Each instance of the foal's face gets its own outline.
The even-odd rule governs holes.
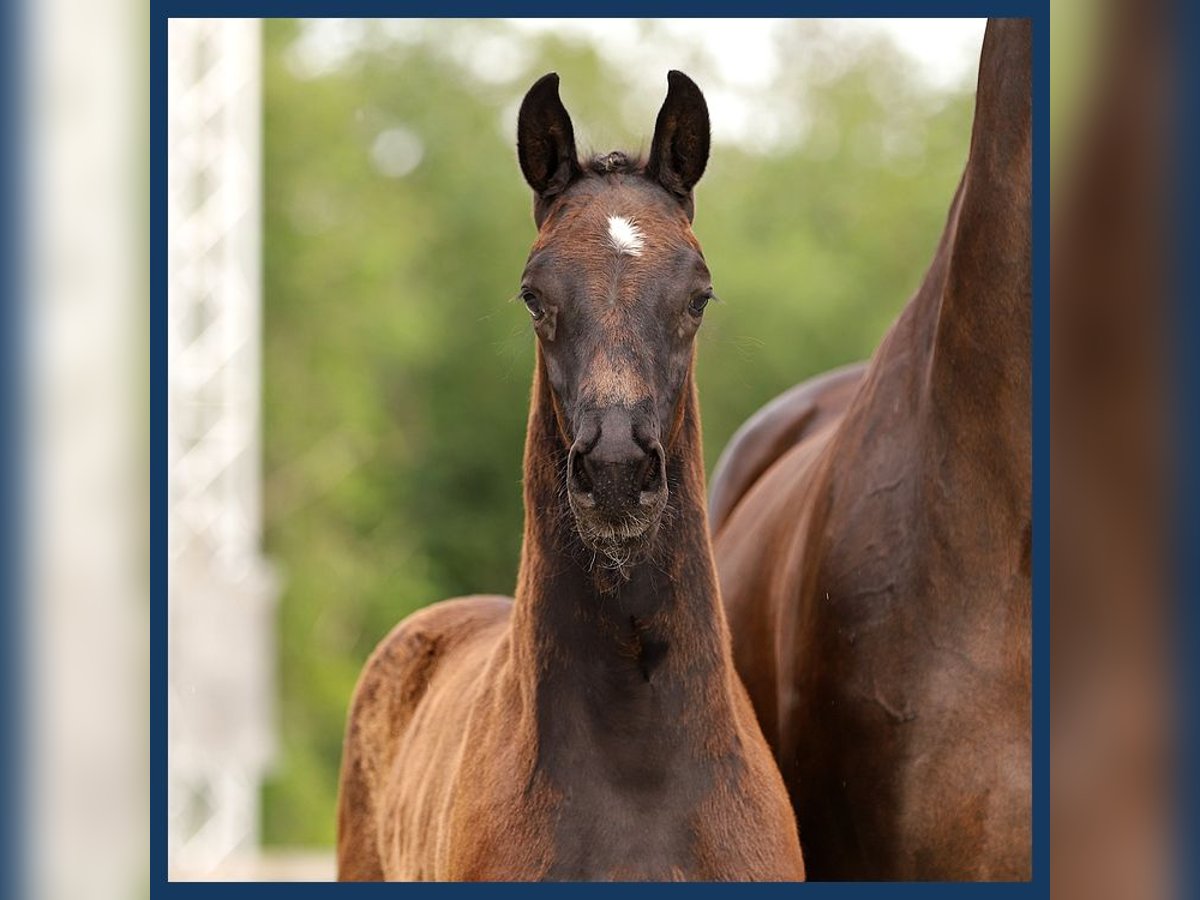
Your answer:
[[[631,558],[650,540],[668,502],[666,470],[674,430],[692,362],[695,336],[712,291],[710,275],[691,227],[692,189],[708,157],[708,118],[700,91],[684,76],[672,72],[668,97],[660,114],[649,161],[643,166],[615,153],[582,167],[575,156],[570,121],[557,96],[557,78],[549,75],[532,88],[522,107],[519,144],[522,167],[535,193],[535,217],[540,229],[522,276],[521,297],[531,315],[569,451],[566,490],[582,541],[619,564]]]
[[[607,178],[591,177],[569,190],[547,219],[523,273],[521,295],[533,319],[549,378],[571,446],[568,465],[568,497],[584,540],[598,549],[626,550],[646,538],[666,507],[668,491],[665,475],[667,446],[692,358],[694,339],[712,290],[709,273],[684,211],[663,189],[634,176],[614,184]]]

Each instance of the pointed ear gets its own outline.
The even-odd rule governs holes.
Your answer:
[[[659,183],[678,198],[685,208],[690,219],[694,214],[693,189],[705,170],[710,148],[710,128],[707,104],[701,91],[689,77],[674,69],[668,73],[668,94],[658,115],[645,175]]]
[[[559,76],[555,73],[549,73],[538,80],[528,91],[521,104],[518,119],[518,158],[525,179],[535,193],[535,220],[539,226],[551,199],[564,191],[582,172],[576,153],[572,122],[559,96]]]

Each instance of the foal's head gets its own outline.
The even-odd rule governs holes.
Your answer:
[[[561,436],[568,451],[566,492],[583,543],[619,563],[637,555],[651,540],[668,502],[667,463],[685,404],[695,336],[712,291],[710,274],[691,226],[694,209],[692,190],[705,169],[709,150],[709,119],[703,94],[685,74],[671,71],[667,97],[659,113],[648,159],[635,160],[618,151],[581,162],[576,151],[571,120],[558,95],[558,75],[546,75],[527,92],[518,117],[518,153],[522,171],[534,194],[534,216],[539,232],[522,275],[521,296],[531,315],[552,393]]]

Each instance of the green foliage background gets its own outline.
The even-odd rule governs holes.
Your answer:
[[[645,148],[670,67],[682,68],[707,89],[722,85],[716,61],[643,22],[637,51],[662,64],[658,82],[634,84],[590,43],[518,31],[502,21],[355,25],[350,48],[322,68],[304,62],[304,23],[273,19],[265,27],[265,301],[264,392],[266,549],[285,577],[279,622],[282,753],[264,796],[267,844],[332,844],[337,771],[346,707],[359,669],[375,643],[402,617],[431,601],[471,592],[511,592],[521,530],[521,455],[532,361],[532,336],[523,307],[511,302],[534,228],[514,149],[516,103],[538,74],[557,70],[584,149]],[[778,141],[718,143],[699,191],[696,227],[723,303],[711,307],[700,335],[699,382],[709,469],[735,428],[762,403],[804,377],[869,354],[924,273],[967,152],[973,83],[948,92],[922,83],[910,60],[883,39],[851,41],[817,24],[798,22],[778,29],[782,70],[761,96],[783,121],[802,109],[808,129]],[[403,177],[388,177],[372,161],[378,135],[399,126],[422,147],[419,164]],[[481,54],[501,52],[509,73],[479,75]]]

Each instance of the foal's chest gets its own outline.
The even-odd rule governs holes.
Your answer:
[[[694,831],[686,815],[670,808],[660,810],[646,809],[635,803],[611,800],[587,808],[571,806],[565,809],[553,831],[551,863],[545,877],[550,880],[678,880],[700,877],[694,858]]]

